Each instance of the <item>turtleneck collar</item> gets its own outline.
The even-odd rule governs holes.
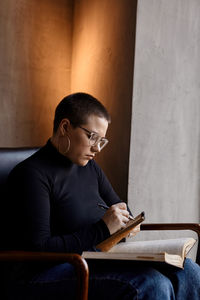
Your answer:
[[[49,139],[46,144],[43,148],[43,151],[44,149],[46,155],[51,156],[52,160],[60,161],[61,162],[68,166],[71,165],[71,166],[75,164],[69,159],[58,151],[54,145],[52,143],[50,139]]]

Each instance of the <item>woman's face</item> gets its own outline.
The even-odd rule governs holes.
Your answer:
[[[89,160],[93,159],[96,154],[97,153],[101,151],[100,149],[100,145],[98,142],[97,144],[92,146],[90,142],[90,136],[89,132],[94,132],[95,133],[99,136],[99,140],[101,138],[105,138],[108,126],[108,122],[105,118],[99,117],[95,115],[90,115],[87,120],[87,123],[79,127],[74,128],[69,122],[67,127],[65,139],[70,140],[70,145],[69,149],[65,155],[65,156],[69,158],[72,162],[81,166],[85,166],[88,162]],[[65,142],[68,143],[68,141]],[[88,133],[87,130],[89,131]]]

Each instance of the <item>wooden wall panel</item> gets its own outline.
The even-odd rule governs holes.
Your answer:
[[[105,171],[112,183],[115,189],[122,199],[126,200],[127,194],[128,169],[129,155],[129,144],[131,117],[132,87],[133,77],[134,51],[134,45],[136,14],[136,7],[137,1],[131,0],[81,0],[76,2],[75,6],[73,44],[71,92],[82,91],[89,92],[103,102],[110,112],[112,117],[112,124],[109,129],[108,136],[110,142],[98,157],[98,161]]]
[[[70,92],[71,53],[73,9],[73,1],[69,0],[43,0],[39,1],[31,0],[1,0],[0,13],[0,146],[25,146],[40,145],[44,143],[51,133],[53,116],[55,107],[62,97]]]

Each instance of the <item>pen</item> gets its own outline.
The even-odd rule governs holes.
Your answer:
[[[106,205],[99,203],[98,202],[98,206],[103,209],[106,210],[110,208]]]
[[[98,202],[98,206],[103,209],[106,210],[110,208],[106,205],[99,203]],[[130,214],[128,218],[132,220],[134,219]]]

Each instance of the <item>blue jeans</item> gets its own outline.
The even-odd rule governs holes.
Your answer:
[[[200,300],[200,267],[190,259],[186,259],[184,270],[173,267],[168,265],[125,261],[97,261],[89,262],[90,277],[89,284],[89,300],[141,300],[171,300],[175,299],[182,300]],[[75,299],[76,283],[76,279],[74,269],[70,264],[66,263],[54,266],[35,274],[30,279],[30,274],[17,281],[10,282],[7,289],[9,300],[52,300]]]

